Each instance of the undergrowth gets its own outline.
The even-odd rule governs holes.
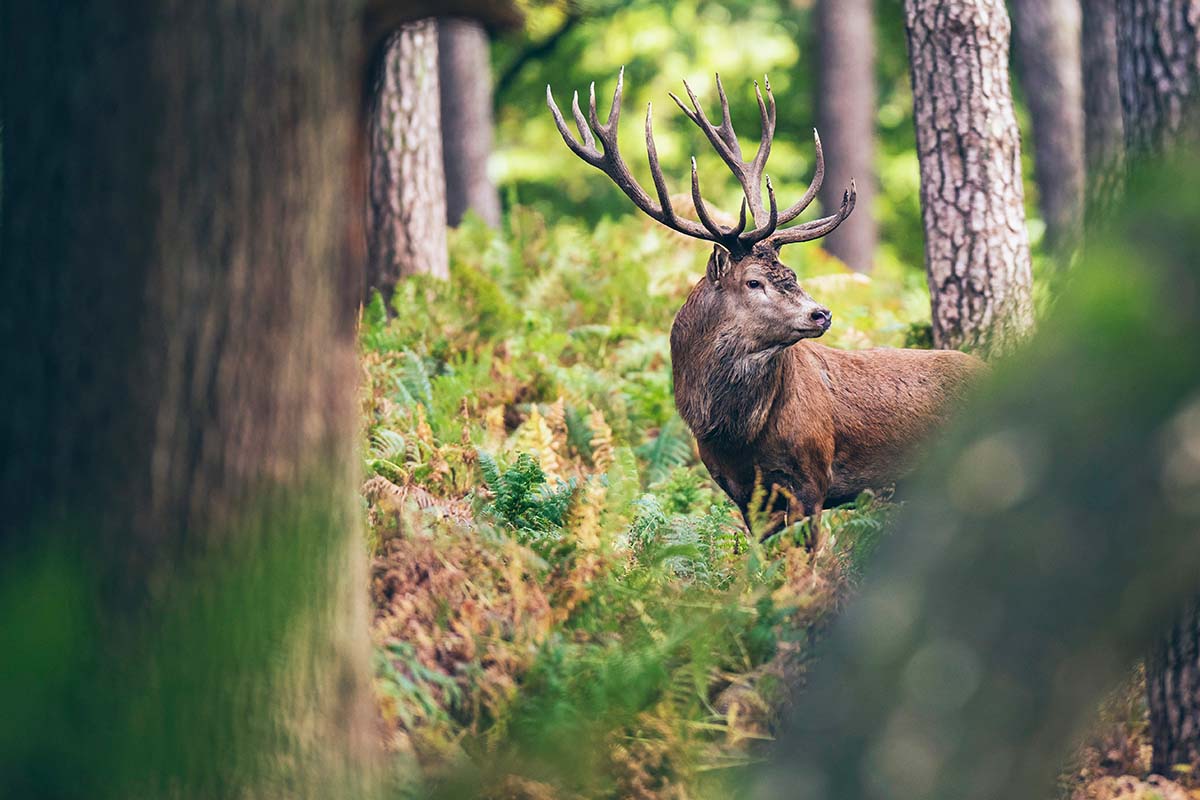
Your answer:
[[[411,280],[397,290],[390,313],[378,296],[364,311],[361,329],[364,368],[366,545],[371,550],[377,692],[397,773],[398,797],[730,797],[743,769],[764,755],[786,690],[801,683],[812,646],[882,532],[887,505],[866,496],[853,508],[829,512],[830,544],[815,557],[802,547],[803,524],[760,544],[699,463],[692,437],[673,409],[668,340],[670,320],[703,269],[705,252],[631,217],[587,231],[564,223],[550,228],[531,212],[516,209],[502,234],[470,222],[454,233],[451,282]],[[788,257],[810,293],[837,311],[834,345],[903,344],[926,307],[920,282],[894,275],[856,276],[815,247]]]

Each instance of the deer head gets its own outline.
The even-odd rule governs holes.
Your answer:
[[[856,197],[854,183],[844,193],[840,209],[830,216],[787,228],[814,200],[824,178],[824,161],[820,139],[814,129],[816,168],[810,187],[796,203],[780,212],[769,175],[764,173],[775,130],[776,108],[768,79],[764,79],[766,98],[756,81],[755,90],[761,117],[761,137],[757,151],[751,160],[745,161],[731,121],[728,101],[718,74],[716,81],[723,119],[718,126],[710,122],[687,81],[683,83],[692,105],[690,109],[675,93],[670,95],[686,116],[700,128],[742,187],[743,195],[738,224],[727,226],[716,223],[702,198],[695,158],[691,162],[691,193],[699,222],[679,216],[674,210],[658,158],[652,132],[652,106],[648,103],[645,126],[647,154],[658,201],[653,200],[634,178],[618,151],[617,136],[623,84],[623,68],[618,78],[607,122],[602,124],[598,117],[594,82],[591,87],[588,114],[585,119],[576,91],[571,107],[580,138],[574,138],[547,85],[547,101],[564,142],[580,159],[605,173],[647,215],[671,229],[688,236],[714,243],[701,303],[706,306],[707,318],[737,331],[747,352],[758,352],[785,347],[801,339],[820,336],[829,328],[832,318],[829,310],[816,303],[799,285],[794,272],[779,261],[779,251],[784,245],[821,238],[836,229],[852,212]],[[764,205],[762,189],[764,178],[768,202]]]

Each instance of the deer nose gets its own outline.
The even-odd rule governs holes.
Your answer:
[[[828,309],[818,308],[810,313],[810,319],[815,323],[822,326],[827,329],[831,325],[832,315]]]

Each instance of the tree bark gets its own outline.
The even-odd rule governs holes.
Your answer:
[[[1084,96],[1085,142],[1087,181],[1085,220],[1089,228],[1107,216],[1107,210],[1120,191],[1123,169],[1124,143],[1124,129],[1119,86],[1116,34],[1116,0],[1087,0],[1082,6],[1082,53]]]
[[[355,516],[356,369],[353,303],[360,281],[347,258],[349,215],[362,201],[349,193],[361,23],[356,5],[339,0],[288,3],[89,0],[71,4],[5,3],[2,10],[4,126],[0,386],[0,504],[5,514],[0,586],[52,586],[0,606],[0,639],[28,620],[32,634],[16,650],[0,644],[17,677],[1,689],[7,734],[19,729],[26,767],[11,775],[7,737],[0,782],[17,796],[163,797],[278,796],[365,785],[375,763],[365,598],[365,557]],[[70,636],[68,655],[37,668],[56,629]]]
[[[851,179],[856,181],[857,201],[854,215],[824,240],[824,248],[858,272],[872,269],[877,243],[877,223],[874,212],[876,176],[875,159],[875,115],[876,109],[873,0],[817,0],[814,17],[814,34],[818,52],[816,103],[817,125],[828,157],[827,172],[820,196],[822,207],[836,210]]]
[[[493,108],[489,38],[483,26],[478,22],[458,19],[445,19],[438,22],[439,73],[441,106],[443,157],[446,187],[447,221],[452,226],[457,226],[467,211],[472,210],[489,226],[498,227],[501,220],[500,200],[495,186],[488,175],[487,167],[493,146]]]
[[[1121,102],[1124,113],[1124,131],[1129,162],[1144,170],[1148,157],[1179,151],[1193,151],[1200,140],[1200,122],[1197,118],[1197,104],[1200,100],[1200,0],[1118,0],[1116,24]],[[1154,768],[1170,776],[1176,763],[1200,770],[1200,698],[1198,694],[1196,653],[1200,651],[1200,615],[1194,601],[1147,662],[1147,680]]]
[[[1001,0],[905,0],[905,13],[914,101],[914,118],[921,177],[921,201],[926,241],[926,271],[931,295],[934,344],[940,348],[968,347],[986,352],[1004,352],[1033,328],[1030,254],[1024,214],[1024,193],[1021,179],[1019,135],[1013,109],[1008,71],[1009,18]]]
[[[421,273],[444,279],[449,277],[447,245],[446,210],[439,103],[437,23],[431,19],[405,24],[387,40],[379,71],[370,118],[370,163],[368,217],[368,290],[378,289],[389,299],[399,279]]]
[[[1147,696],[1150,715],[1150,730],[1153,749],[1152,770],[1167,776],[1177,775],[1176,766],[1187,767],[1193,774],[1200,766],[1200,636],[1200,603],[1193,602],[1156,649],[1147,663]]]
[[[1195,120],[1197,96],[1200,92],[1200,0],[1118,0],[1117,32],[1121,98],[1127,151],[1135,157],[1161,153],[1181,144],[1194,144],[1198,138]]]
[[[1031,116],[1035,175],[1040,207],[1045,220],[1047,249],[1065,262],[1081,236],[1085,177],[1084,158],[1084,116],[1081,50],[1081,25],[1079,0],[1011,0],[1015,63]]]

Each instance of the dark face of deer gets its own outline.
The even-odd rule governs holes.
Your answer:
[[[740,339],[746,352],[759,352],[787,347],[802,339],[819,337],[829,329],[832,319],[831,312],[808,295],[798,283],[794,272],[780,262],[774,250],[768,247],[760,248],[738,260],[734,260],[722,249],[717,247],[708,264],[708,278],[717,298],[714,310],[718,316],[716,328],[721,331],[729,331]]]

